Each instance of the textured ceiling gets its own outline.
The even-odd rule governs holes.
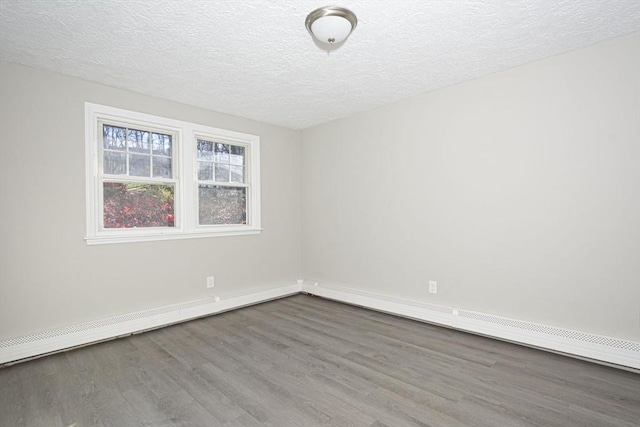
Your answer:
[[[296,129],[301,129],[370,109],[422,93],[640,30],[640,1],[634,0],[340,0],[335,3],[355,11],[359,21],[357,29],[340,49],[327,53],[313,43],[303,24],[307,14],[326,1],[289,0],[0,0],[0,59],[51,70],[116,87]]]

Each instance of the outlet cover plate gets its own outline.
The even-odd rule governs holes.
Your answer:
[[[429,284],[429,293],[436,294],[437,294],[437,282],[435,281],[431,281],[430,279]]]

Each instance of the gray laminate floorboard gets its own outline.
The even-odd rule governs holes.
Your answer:
[[[640,375],[558,355],[309,296],[299,295],[11,366],[0,370],[0,426],[161,426],[282,427],[343,426],[392,427],[414,426],[603,427],[638,427],[640,423]]]

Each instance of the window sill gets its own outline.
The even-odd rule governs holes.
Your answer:
[[[186,233],[173,233],[146,235],[108,236],[86,237],[85,240],[87,245],[117,244],[122,243],[147,242],[152,241],[178,240],[183,239],[205,238],[226,237],[235,236],[254,235],[262,233],[262,228],[246,227],[235,229],[226,229],[217,231]]]

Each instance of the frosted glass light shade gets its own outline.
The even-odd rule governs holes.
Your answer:
[[[335,16],[326,16],[316,20],[311,26],[311,30],[313,34],[320,42],[330,44],[339,43],[343,41],[348,37],[352,30],[351,23],[343,17]]]
[[[335,6],[328,6],[313,11],[307,17],[306,22],[306,26],[310,34],[317,40],[322,43],[329,45],[338,44],[345,41],[357,25],[357,19],[354,13],[346,9]]]

